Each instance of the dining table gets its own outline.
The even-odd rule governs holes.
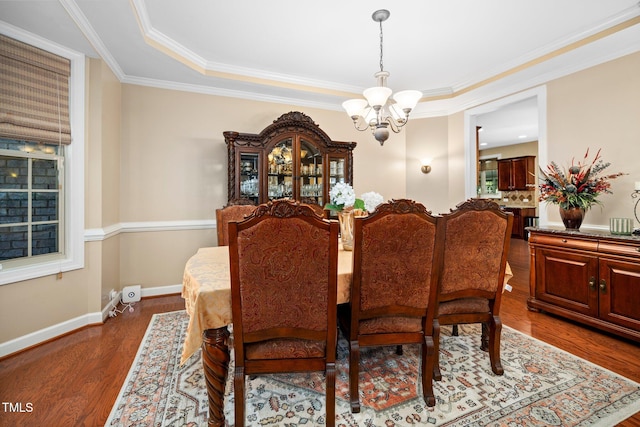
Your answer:
[[[230,359],[228,340],[230,332],[228,327],[232,322],[231,286],[229,250],[229,246],[202,247],[186,262],[183,278],[182,296],[185,301],[185,310],[190,315],[181,357],[181,365],[195,353],[202,348],[202,359],[208,396],[209,412],[208,425],[218,427],[225,426],[224,407],[224,397]],[[349,303],[353,264],[353,252],[345,249],[340,245],[338,259],[337,304]],[[511,268],[507,262],[504,283],[506,284],[512,276]]]

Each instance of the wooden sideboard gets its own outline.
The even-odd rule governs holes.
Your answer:
[[[640,342],[640,236],[618,236],[603,232],[577,232],[560,229],[528,227],[530,255],[530,295],[527,302],[530,311],[543,311],[567,318],[620,336]]]

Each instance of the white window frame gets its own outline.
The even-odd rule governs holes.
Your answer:
[[[69,81],[69,100],[70,120],[72,143],[64,148],[64,200],[61,200],[65,214],[63,224],[59,225],[64,229],[64,247],[60,247],[61,256],[54,260],[44,258],[40,261],[37,257],[33,258],[33,262],[28,265],[5,268],[0,268],[0,285],[8,284],[56,274],[73,270],[84,268],[84,196],[85,94],[85,59],[84,55],[0,21],[0,33],[71,60],[71,75]]]

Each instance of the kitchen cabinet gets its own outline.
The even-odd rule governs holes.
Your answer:
[[[324,206],[327,201],[330,188],[337,182],[353,183],[353,153],[356,143],[332,141],[326,133],[308,116],[300,112],[290,112],[281,116],[258,134],[243,133],[232,131],[223,132],[228,154],[228,200],[241,199],[249,199],[258,204],[274,199],[288,198]]]
[[[535,166],[535,156],[523,156],[519,157],[498,160],[498,190],[503,191],[528,190],[535,186],[536,181]]]
[[[525,232],[525,221],[527,217],[535,217],[536,208],[523,208],[505,207],[504,210],[512,213],[514,218],[513,222],[512,233],[512,237],[520,238],[524,238]]]
[[[531,311],[543,311],[557,315],[612,333],[640,342],[640,258],[640,238],[633,236],[614,236],[607,233],[586,233],[532,228],[529,235],[530,257],[530,294],[527,304]]]

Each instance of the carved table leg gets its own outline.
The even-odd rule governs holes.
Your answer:
[[[229,333],[226,327],[205,330],[203,334],[202,355],[205,376],[207,387],[209,406],[209,410],[208,427],[224,427],[225,423],[224,410],[224,395],[230,357],[227,341]]]

